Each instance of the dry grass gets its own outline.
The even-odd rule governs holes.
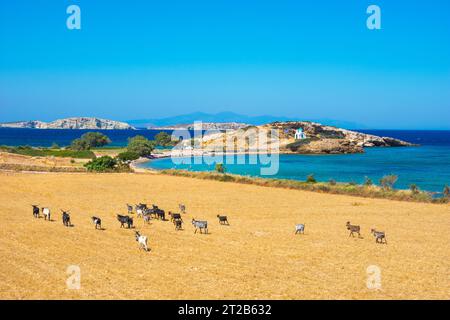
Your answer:
[[[0,268],[3,274],[0,278],[0,298],[79,299],[101,298],[174,299],[301,299],[305,298],[320,299],[450,299],[450,213],[449,206],[354,197],[213,181],[154,174],[42,174],[0,173]],[[119,228],[114,214],[125,211],[125,203],[142,202],[155,203],[167,210],[176,210],[180,201],[187,206],[186,223],[193,217],[209,220],[210,235],[193,234],[192,225],[185,223],[183,231],[176,232],[170,222],[153,221],[147,227],[139,219],[136,227],[149,237],[150,253],[139,251],[132,231]],[[366,287],[366,267],[377,264],[382,270],[382,289],[373,291]],[[69,290],[65,287],[67,265],[79,265],[81,269],[81,290]],[[30,203],[48,206],[53,210],[55,222],[33,219]],[[387,232],[388,245],[377,245],[369,232],[371,226]],[[364,239],[350,238],[344,224],[348,221],[361,225]],[[74,228],[64,228],[61,222],[59,208],[71,210]],[[101,216],[106,231],[96,231],[89,220],[92,215]],[[228,214],[231,227],[219,226],[216,214]],[[294,235],[294,223],[306,223],[305,235]]]
[[[77,159],[58,157],[34,157],[12,153],[0,152],[0,169],[4,170],[21,171],[41,171],[46,172],[50,171],[69,172],[82,172],[86,171],[83,164],[90,160],[84,159]]]

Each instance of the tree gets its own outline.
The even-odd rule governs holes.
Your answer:
[[[136,152],[125,151],[127,152],[123,152],[117,155],[117,160],[122,161],[120,162],[128,163],[132,161],[136,160],[140,157],[139,156]]]
[[[101,147],[111,143],[111,140],[105,135],[99,132],[89,132],[84,134],[78,139],[73,140],[70,148],[77,151],[86,150],[97,147]]]
[[[143,136],[138,135],[132,138],[129,138],[128,143],[127,151],[135,153],[141,157],[147,157],[151,156],[151,154],[155,147],[155,143],[154,142],[149,140]]]
[[[172,140],[171,139],[171,135],[170,135],[166,132],[159,132],[155,137],[155,141],[157,145],[162,146],[170,146],[174,144]]]
[[[117,161],[111,157],[109,156],[104,156],[97,158],[90,161],[84,165],[89,171],[104,172],[109,171],[113,171],[117,165]]]
[[[388,190],[392,190],[394,186],[398,179],[398,176],[394,175],[385,175],[387,176],[383,176],[380,180],[380,183],[383,188],[384,189]]]
[[[81,139],[76,139],[74,140],[73,140],[70,146],[70,149],[77,151],[79,151],[88,150],[88,146],[87,146],[86,142]]]
[[[219,163],[215,165],[215,171],[219,173],[225,173],[225,168],[223,164],[219,164]]]

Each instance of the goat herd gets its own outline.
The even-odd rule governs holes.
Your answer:
[[[120,224],[120,228],[133,228],[133,218],[128,216],[136,213],[137,218],[142,218],[145,223],[149,223],[153,219],[157,219],[163,221],[167,221],[165,211],[153,204],[151,208],[145,204],[141,203],[134,206],[127,204],[127,209],[129,215],[124,215],[117,214],[117,219]],[[170,211],[168,213],[170,220],[174,225],[176,230],[182,230],[182,226],[184,222],[181,215],[186,213],[186,208],[184,204],[179,204],[180,213],[174,213]],[[51,221],[51,213],[49,208],[45,207],[41,208],[37,205],[31,205],[33,210],[33,216],[36,218],[40,218],[41,212],[46,221]],[[201,233],[208,233],[208,221],[195,220],[194,217],[191,222],[194,228],[194,234],[198,231]],[[149,252],[147,237],[135,230],[135,238],[139,245],[139,248]],[[62,214],[62,221],[64,226],[71,227],[70,212],[67,210],[61,210]],[[102,222],[101,218],[93,216],[91,219],[95,229],[102,230]],[[221,215],[217,215],[220,225],[230,225],[227,216]]]
[[[127,209],[129,215],[124,215],[117,214],[117,219],[120,224],[120,228],[133,228],[133,218],[128,216],[136,213],[137,218],[142,218],[145,223],[149,223],[153,219],[157,219],[163,221],[167,221],[165,211],[153,204],[151,208],[145,204],[141,203],[134,206],[134,211],[132,205],[127,204]],[[180,213],[174,213],[169,210],[170,221],[174,224],[175,230],[182,230],[183,221],[182,214],[186,214],[186,208],[184,204],[179,204]],[[49,208],[45,207],[41,208],[37,205],[32,205],[33,211],[33,216],[40,219],[41,212],[45,220],[51,221],[51,213]],[[195,220],[194,217],[191,222],[194,228],[194,234],[198,229],[200,233],[208,233],[208,221]],[[135,238],[139,245],[139,248],[149,252],[147,236],[141,235],[139,231],[135,231]],[[376,243],[387,244],[385,233],[371,228],[371,232],[375,238]],[[353,225],[348,221],[345,226],[350,232],[349,236],[354,237],[355,232],[361,238],[360,229],[360,225]],[[61,210],[62,214],[62,221],[64,226],[68,227],[72,226],[70,219],[70,213],[66,210]],[[94,216],[90,218],[96,229],[102,230],[102,222],[100,218]],[[305,224],[297,224],[295,227],[295,234],[304,234],[305,230]],[[220,225],[230,225],[227,216],[217,215]]]

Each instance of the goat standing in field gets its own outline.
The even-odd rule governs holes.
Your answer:
[[[186,208],[184,204],[179,204],[179,208],[181,213],[183,214],[187,213],[185,212],[186,210]]]
[[[127,204],[126,203],[128,214],[133,214],[133,207],[131,205]]]
[[[40,218],[39,209],[38,205],[31,205],[33,209],[33,214],[34,218]]]
[[[64,226],[69,227],[72,225],[70,219],[69,211],[60,210],[62,211],[62,221]]]
[[[131,217],[127,216],[123,216],[119,214],[117,215],[117,219],[121,224],[121,226],[119,227],[123,228],[125,224],[126,224],[128,228],[131,228],[133,225],[133,219]]]
[[[346,224],[347,229],[350,231],[349,237],[350,236],[354,237],[354,233],[357,233],[359,238],[361,238],[360,231],[360,226],[358,225],[351,225],[349,221]]]
[[[100,230],[102,229],[101,224],[101,219],[97,217],[93,216],[91,219],[95,226],[95,229],[100,229]]]
[[[144,222],[145,222],[149,224],[151,220],[151,214],[150,209],[145,209],[147,210],[144,210],[143,214],[143,218]]]
[[[295,234],[300,233],[300,234],[304,234],[305,226],[305,224],[296,224],[295,229]]]
[[[147,241],[147,237],[143,235],[141,235],[137,230],[135,233],[135,238],[139,245],[140,250],[142,248],[146,251],[148,251]]]
[[[51,215],[50,209],[45,207],[40,209],[42,210],[41,211],[44,217],[44,219],[50,221]]]
[[[386,235],[385,237],[385,232],[378,231],[374,229],[371,229],[371,232],[374,236],[376,240],[376,243],[380,243],[383,244],[383,243],[387,244]]]
[[[229,223],[227,217],[228,216],[225,216],[217,215],[218,220],[219,218],[219,223],[223,225],[229,225]]]
[[[142,217],[144,213],[147,208],[147,205],[145,204],[139,203],[141,204],[136,205],[136,212],[138,217]]]
[[[193,217],[192,222],[192,223],[195,228],[195,232],[193,233],[196,233],[198,228],[200,231],[201,234],[203,229],[207,235],[208,231],[207,221],[201,221],[195,220]]]
[[[183,221],[181,220],[174,220],[175,230],[182,230],[182,225]]]
[[[170,210],[169,213],[168,213],[171,218],[170,219],[171,222],[175,223],[176,220],[181,220],[182,222],[181,214],[177,213],[172,213]]]

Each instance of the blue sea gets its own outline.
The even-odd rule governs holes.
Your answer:
[[[399,176],[395,187],[401,189],[408,189],[411,184],[416,184],[420,189],[432,192],[441,192],[446,184],[450,185],[450,131],[411,131],[389,130],[358,130],[362,132],[383,136],[389,136],[421,145],[417,147],[382,148],[366,148],[365,154],[335,155],[279,155],[279,172],[273,176],[263,176],[269,178],[291,179],[304,181],[309,174],[314,174],[317,181],[327,181],[333,179],[339,182],[351,182],[362,183],[368,176],[376,185],[384,175],[393,174]],[[175,165],[169,157],[142,164],[143,167],[158,169],[176,168],[197,171],[214,171],[214,164],[195,164],[192,159],[186,159],[191,163]],[[255,164],[249,164],[248,155],[245,164],[225,164],[226,172],[251,176],[260,176],[261,163]]]
[[[446,184],[450,184],[450,131],[364,130],[357,130],[362,132],[401,139],[420,145],[419,147],[389,148],[367,148],[365,154],[337,155],[279,155],[279,170],[276,175],[264,177],[301,180],[305,180],[307,175],[313,174],[318,181],[327,181],[331,179],[341,182],[348,182],[353,181],[361,184],[367,176],[377,184],[382,175],[393,174],[398,175],[397,188],[406,189],[412,184],[416,184],[420,189],[435,192],[441,192]],[[6,145],[15,146],[24,145],[48,147],[55,143],[61,146],[67,146],[74,139],[91,130],[52,130],[0,128],[0,145]],[[112,141],[112,146],[125,146],[129,137],[137,135],[143,135],[152,140],[160,130],[97,130],[109,136]],[[149,161],[141,166],[157,169],[177,168],[197,171],[214,170],[215,164],[185,164],[175,165],[170,158]],[[225,164],[227,172],[244,175],[255,176],[260,176],[261,164],[249,164],[247,160],[245,164]]]
[[[149,139],[153,139],[155,135],[164,130],[76,130],[54,129],[32,129],[10,128],[0,128],[0,145],[15,146],[22,146],[26,145],[34,147],[49,147],[54,143],[55,143],[62,147],[70,145],[73,140],[78,138],[85,133],[94,131],[103,133],[109,137],[112,142],[109,146],[126,146],[129,138],[138,135],[142,135]]]

